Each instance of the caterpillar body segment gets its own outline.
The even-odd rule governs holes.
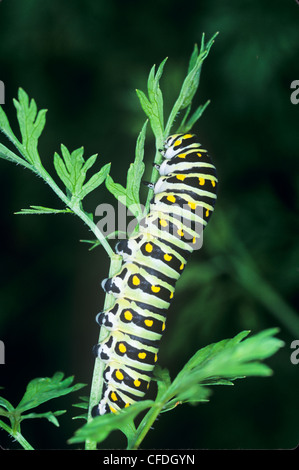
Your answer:
[[[176,283],[184,270],[190,254],[202,244],[202,232],[212,215],[216,198],[218,181],[215,168],[206,150],[202,149],[194,134],[176,134],[168,137],[161,152],[164,158],[163,162],[157,168],[161,176],[153,187],[154,193],[149,212],[140,225],[138,234],[117,243],[116,250],[124,259],[120,272],[115,276],[102,282],[102,288],[116,298],[113,307],[97,315],[96,321],[110,332],[108,337],[96,347],[96,355],[105,363],[103,392],[100,403],[93,408],[93,416],[118,411],[142,399],[148,388],[158,356],[160,341],[165,329],[167,312],[174,296]]]

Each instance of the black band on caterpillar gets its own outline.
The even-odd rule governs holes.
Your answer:
[[[184,269],[189,256],[196,247],[196,242],[202,238],[202,231],[207,224],[214,209],[217,190],[217,182],[216,170],[206,150],[202,149],[194,134],[176,134],[168,137],[161,152],[164,158],[162,164],[156,167],[161,175],[155,185],[150,185],[154,190],[154,196],[151,202],[149,214],[144,219],[138,234],[117,244],[116,250],[123,258],[123,264],[119,274],[102,282],[103,289],[115,296],[115,302],[112,308],[98,314],[96,321],[108,330],[109,336],[95,348],[95,354],[106,363],[104,374],[104,384],[101,401],[93,410],[93,416],[102,415],[108,412],[116,412],[143,398],[148,388],[157,358],[159,344],[165,327],[167,311],[174,295],[175,285]]]

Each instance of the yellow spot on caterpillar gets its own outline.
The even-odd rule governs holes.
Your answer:
[[[176,202],[176,198],[172,195],[171,195],[167,197],[167,200],[172,203],[175,203]]]
[[[162,331],[164,331],[166,327],[165,322],[164,322],[162,326]]]
[[[128,310],[127,309],[124,313],[124,316],[127,321],[131,321],[133,317],[132,313]]]
[[[185,266],[183,262],[180,266],[180,270],[183,270]]]
[[[185,134],[183,137],[183,139],[191,138],[192,136],[192,134]]]
[[[153,247],[151,243],[147,243],[145,247],[145,250],[149,253],[151,253],[153,249]]]
[[[126,403],[124,407],[126,408],[130,406],[130,403]]]
[[[203,155],[201,153],[197,153],[197,156],[200,157]]]
[[[121,353],[125,353],[127,349],[126,350],[126,346],[122,343],[120,343],[119,346],[119,350]]]
[[[170,294],[170,299],[172,299],[174,295],[174,293],[172,291]]]
[[[204,185],[205,183],[205,179],[200,177],[199,179],[199,183],[200,185]]]
[[[168,225],[166,220],[164,219],[160,219],[160,224],[162,227],[166,227]]]
[[[192,243],[195,244],[196,242],[196,237],[193,237]]]
[[[138,358],[141,359],[145,359],[146,355],[146,353],[145,352],[141,352],[138,354]]]
[[[134,381],[134,385],[135,387],[139,387],[141,385],[141,381],[137,379],[135,380]]]
[[[160,287],[158,286],[153,286],[155,285],[151,286],[151,290],[155,293],[158,293],[160,291]]]
[[[155,362],[156,362],[158,358],[157,354],[155,354],[154,361]]]
[[[177,140],[174,144],[174,146],[177,146],[181,145],[182,141],[183,140],[178,139],[180,140]]]
[[[133,279],[132,281],[135,286],[139,285],[140,284],[140,280],[136,274],[135,276],[134,274]]]
[[[145,325],[149,327],[151,327],[153,324],[153,320],[145,319],[147,320],[144,320]]]
[[[176,179],[183,181],[184,181],[184,180],[186,176],[181,174],[182,175],[176,175]]]
[[[148,381],[147,386],[147,390],[149,388],[150,384]]]
[[[110,411],[113,413],[117,413],[116,409],[110,406]]]
[[[111,398],[113,401],[117,401],[117,396],[115,392],[112,392],[111,394]]]
[[[186,157],[186,153],[181,154],[177,155],[178,158],[184,159]]]
[[[216,186],[216,182],[213,180],[211,180],[212,186],[215,187]]]
[[[189,207],[193,210],[197,209],[196,208],[196,203],[192,202],[188,202]]]
[[[210,216],[209,215],[209,209],[207,209],[206,212],[206,217]]]
[[[122,379],[123,381],[124,377],[122,373],[121,374],[120,370],[117,370],[115,374],[116,378],[121,381]]]
[[[170,260],[171,262],[172,256],[168,254],[167,254],[165,254],[164,257],[165,261],[169,262]]]
[[[184,234],[183,230],[179,229],[178,228],[177,233],[181,238],[182,236],[183,238]]]

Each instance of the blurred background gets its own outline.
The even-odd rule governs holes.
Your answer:
[[[217,167],[220,183],[216,211],[204,235],[204,247],[194,254],[177,287],[176,299],[169,313],[168,325],[159,355],[160,365],[169,368],[172,378],[197,349],[248,329],[254,333],[276,325],[285,347],[266,362],[275,372],[270,378],[250,378],[236,382],[234,387],[215,387],[209,403],[193,407],[185,405],[161,416],[141,447],[181,449],[292,448],[298,444],[299,430],[298,381],[299,366],[291,363],[291,341],[299,339],[298,292],[298,140],[299,107],[290,102],[291,82],[299,79],[299,6],[295,0],[274,0],[268,3],[257,0],[191,0],[185,5],[176,0],[162,0],[154,3],[129,0],[41,1],[3,0],[0,5],[0,78],[6,85],[5,109],[14,130],[18,132],[12,101],[21,85],[40,108],[48,108],[47,123],[39,145],[40,155],[47,170],[55,177],[53,154],[63,142],[71,151],[83,145],[86,157],[99,152],[98,168],[111,161],[111,177],[124,185],[128,167],[134,156],[135,140],[145,120],[134,89],[145,89],[150,67],[168,57],[161,83],[167,114],[177,97],[195,43],[200,43],[202,32],[208,40],[215,32],[219,34],[203,66],[196,106],[211,98],[211,103],[193,130],[212,156]],[[94,359],[91,351],[99,336],[94,317],[102,309],[104,296],[99,283],[108,274],[109,260],[102,248],[91,251],[79,240],[93,237],[80,220],[68,215],[30,216],[13,215],[16,211],[34,204],[62,208],[62,204],[46,185],[32,174],[8,162],[0,160],[1,235],[0,338],[5,344],[5,365],[0,365],[1,394],[15,405],[21,399],[28,381],[36,377],[51,376],[58,370],[75,377],[75,381],[90,384]],[[70,419],[79,412],[70,405],[79,401],[74,394],[47,404],[46,409],[69,409],[68,413],[60,418],[61,427],[57,429],[45,420],[26,421],[22,432],[35,448],[74,448],[65,442],[83,422]],[[93,214],[98,203],[114,201],[103,185],[86,199],[85,209]],[[148,130],[146,148],[147,173],[151,172],[154,150],[152,135]],[[125,440],[115,432],[104,444],[105,448],[121,448]],[[0,442],[1,447],[19,448],[1,431]],[[89,395],[89,384],[80,394]],[[2,134],[1,143],[7,143]]]

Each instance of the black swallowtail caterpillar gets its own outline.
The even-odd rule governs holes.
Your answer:
[[[138,234],[117,244],[116,251],[123,256],[123,263],[120,272],[112,278],[103,280],[102,285],[104,291],[114,295],[116,300],[112,308],[98,314],[96,320],[110,332],[109,336],[100,344],[96,346],[96,355],[105,362],[104,383],[101,401],[93,410],[93,416],[118,411],[143,398],[148,388],[157,358],[159,343],[165,328],[166,314],[173,297],[176,283],[184,269],[188,258],[202,235],[202,230],[207,224],[213,211],[216,196],[217,184],[216,169],[206,151],[202,149],[195,135],[187,134],[176,134],[168,137],[161,152],[164,158],[162,164],[157,167],[161,176],[153,187],[154,193],[149,212],[140,226]]]

